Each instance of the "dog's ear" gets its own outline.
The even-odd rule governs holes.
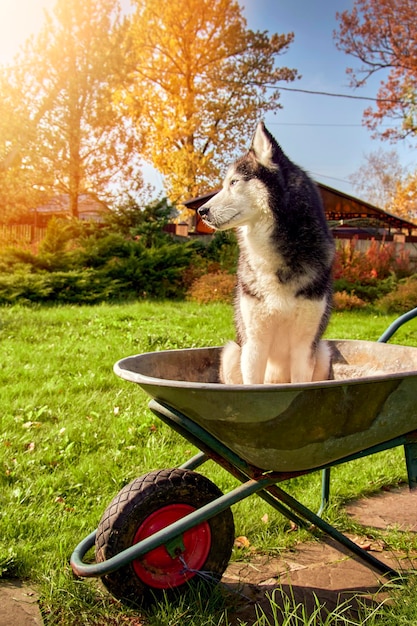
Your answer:
[[[254,153],[258,161],[264,166],[269,168],[274,167],[274,154],[279,146],[273,137],[266,128],[263,122],[259,122],[256,129],[250,148]]]

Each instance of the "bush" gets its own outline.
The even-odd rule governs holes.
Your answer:
[[[206,274],[196,279],[192,284],[187,293],[187,299],[193,301],[198,302],[203,304],[211,302],[217,302],[232,303],[234,298],[236,277],[226,272],[218,271],[220,272]]]
[[[117,280],[130,291],[135,292],[139,297],[170,298],[183,297],[187,286],[184,281],[184,275],[193,258],[193,249],[191,245],[185,244],[169,243],[156,248],[143,248],[137,243],[128,257],[115,257],[108,262],[101,271],[111,278]]]
[[[404,249],[398,253],[395,244],[373,239],[365,252],[357,250],[358,238],[354,237],[343,246],[339,245],[336,254],[334,266],[334,276],[335,280],[342,279],[350,283],[366,285],[368,284],[372,285],[393,275],[398,278],[405,276],[410,274],[410,264],[408,252]]]
[[[357,236],[337,249],[334,267],[334,289],[335,295],[334,300],[336,310],[358,308],[380,301],[392,291],[396,289],[399,279],[410,274],[410,267],[409,254],[403,249],[398,252],[394,243],[373,240],[364,253],[357,248],[358,240]]]
[[[193,264],[194,248],[192,244],[170,242],[156,248],[146,248],[139,242],[129,241],[115,234],[99,238],[96,242],[90,241],[90,250],[84,253],[77,251],[82,266],[66,271],[45,271],[28,264],[16,267],[14,273],[0,273],[0,304],[11,304],[17,302],[96,303],[101,301],[148,297],[161,299],[184,297],[187,286],[187,269]]]
[[[333,309],[337,311],[350,310],[364,308],[368,304],[354,293],[348,293],[345,291],[341,291],[339,292],[335,292],[333,298]]]
[[[111,299],[118,299],[120,292],[120,286],[118,282],[91,270],[80,271],[39,273],[20,272],[13,274],[0,274],[0,305],[22,303],[96,303]]]
[[[113,233],[103,230],[94,233],[87,237],[83,238],[78,242],[78,246],[73,252],[74,259],[78,266],[94,268],[100,268],[106,265],[107,262],[115,258],[128,258],[133,254],[135,254],[136,242],[129,240],[117,233]]]
[[[367,303],[372,303],[396,288],[397,282],[396,277],[392,275],[384,280],[376,280],[367,283],[351,282],[344,278],[338,279],[334,281],[334,293],[344,292],[350,295],[354,295]]]
[[[235,273],[237,267],[238,253],[238,245],[236,235],[234,231],[217,231],[205,250],[204,256],[208,259],[209,264],[216,263],[222,271],[225,271],[231,273]]]
[[[46,237],[40,245],[38,254],[13,248],[3,252],[0,259],[0,304],[16,302],[62,302],[93,303],[111,299],[152,297],[161,299],[184,297],[192,277],[196,276],[200,265],[205,265],[198,255],[198,247],[192,242],[177,242],[163,232],[158,239],[155,232],[153,236],[159,245],[149,246],[149,237],[133,238],[96,225],[51,220]]]
[[[384,313],[404,313],[416,307],[417,305],[417,275],[414,275],[406,279],[403,279],[398,285],[396,289],[387,294],[376,302],[376,307]]]

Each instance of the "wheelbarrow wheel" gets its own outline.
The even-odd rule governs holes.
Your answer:
[[[185,532],[181,537],[171,540],[168,546],[163,545],[102,578],[104,584],[113,596],[130,606],[143,606],[156,601],[165,594],[172,597],[189,585],[193,585],[200,581],[218,582],[227,566],[231,555],[234,539],[234,523],[230,508]],[[99,524],[96,535],[96,562],[105,561],[188,514],[221,496],[222,492],[210,480],[193,471],[181,469],[171,469],[151,472],[135,480],[123,488],[106,509]]]

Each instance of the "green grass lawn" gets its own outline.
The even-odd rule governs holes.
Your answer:
[[[153,303],[146,302],[121,305],[105,305],[86,307],[32,308],[0,308],[0,396],[1,418],[0,573],[3,577],[24,576],[39,586],[45,623],[49,625],[117,624],[121,613],[133,620],[135,614],[116,604],[95,580],[75,580],[68,563],[75,545],[95,528],[108,503],[126,483],[150,470],[179,465],[196,452],[191,445],[155,418],[147,408],[148,398],[139,388],[116,377],[111,370],[115,361],[129,355],[155,350],[221,345],[234,336],[231,306],[217,304],[203,305],[173,302]],[[340,504],[359,495],[376,491],[383,485],[396,484],[407,478],[400,448],[333,469],[332,504],[328,513],[330,521],[345,529],[351,524],[340,511]],[[253,507],[253,497],[234,507],[236,534],[247,536],[254,549],[274,551],[308,537],[307,532],[287,533],[288,521],[263,503]],[[365,312],[334,313],[327,337],[376,340],[395,317]],[[318,473],[291,481],[284,487],[309,507],[318,508],[320,497],[320,477]],[[201,470],[224,491],[236,485],[233,478],[211,462]],[[417,319],[401,329],[392,341],[408,345],[417,345]],[[228,624],[217,616],[209,621],[207,610],[203,621],[186,621],[187,624]],[[147,617],[152,624],[183,623]],[[269,516],[267,525],[262,519],[266,512]],[[393,536],[392,540],[401,543],[402,538]]]

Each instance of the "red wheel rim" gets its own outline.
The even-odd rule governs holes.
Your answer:
[[[210,551],[211,543],[211,532],[208,522],[203,522],[184,533],[181,538],[184,548],[178,556],[172,558],[164,545],[151,551],[139,559],[133,560],[133,567],[136,574],[145,584],[151,587],[162,589],[177,587],[195,576],[195,571],[202,568]],[[134,543],[139,542],[187,515],[196,509],[186,504],[172,504],[161,508],[148,516],[135,532]]]

